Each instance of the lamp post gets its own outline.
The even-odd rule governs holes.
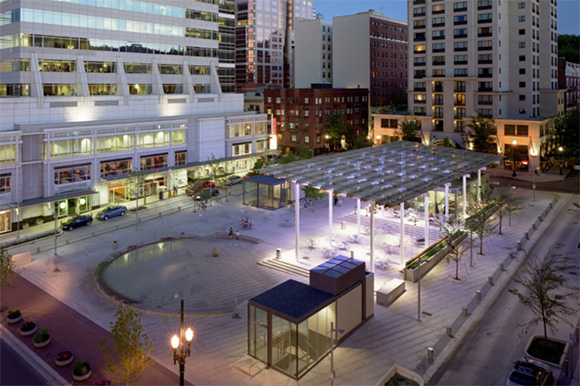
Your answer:
[[[516,149],[517,141],[515,140],[512,141],[513,147],[513,170],[512,177],[516,177]]]
[[[559,162],[560,166],[560,170],[559,174],[562,175],[563,175],[563,162],[562,153],[564,149],[561,145],[560,147],[558,147],[559,156],[560,156]]]
[[[184,382],[185,362],[186,358],[190,356],[190,352],[191,344],[194,334],[193,330],[189,328],[184,332],[184,302],[181,298],[181,323],[180,334],[179,336],[175,335],[171,338],[171,345],[173,349],[174,355],[174,364],[179,363],[180,373],[180,385],[183,386]]]
[[[57,253],[57,216],[57,212],[55,211],[53,212],[54,222],[54,254],[56,257]]]
[[[535,181],[535,174],[536,176],[538,169],[539,171],[539,167],[534,167],[533,176],[533,186],[532,184],[533,190],[533,201],[535,201],[535,192],[536,188]]]
[[[334,322],[331,322],[331,330],[329,331],[331,335],[331,346],[330,350],[331,360],[331,368],[329,373],[329,377],[331,386],[334,386],[335,372],[334,373],[333,355],[334,337],[334,333],[337,332],[342,334],[344,333],[344,329],[334,329]]]

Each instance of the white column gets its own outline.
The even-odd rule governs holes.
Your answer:
[[[482,190],[481,177],[481,172],[482,170],[486,170],[486,167],[483,167],[479,169],[478,170],[477,174],[478,178],[478,192],[477,190],[478,195],[477,198],[480,203],[481,201],[481,194]]]
[[[332,239],[333,239],[332,235],[333,215],[333,191],[329,189],[328,194],[328,201],[329,207],[328,212],[329,230],[328,228],[329,236],[329,246],[332,246]]]
[[[361,215],[361,203],[360,198],[357,198],[357,234],[360,235]]]
[[[425,209],[424,213],[425,229],[425,247],[429,247],[429,194],[425,192],[424,197],[424,205]]]
[[[405,261],[404,260],[404,212],[404,203],[403,201],[400,205],[400,251],[401,265],[404,265]]]
[[[449,188],[451,184],[452,183],[446,183],[444,184],[445,188],[445,216],[446,220],[445,220],[446,222],[449,216]]]
[[[294,196],[295,218],[295,256],[296,262],[299,262],[299,214],[300,206],[299,201],[300,195],[299,184],[296,180],[294,183]]]
[[[468,174],[463,176],[463,218],[466,218],[467,216],[466,208],[467,200],[467,185],[466,180],[471,176],[469,175]]]
[[[370,217],[371,215],[370,222],[371,222],[370,227],[370,263],[371,267],[370,268],[371,272],[374,272],[375,269],[374,264],[374,246],[375,224],[375,203],[376,202],[372,201],[369,206],[371,212]]]

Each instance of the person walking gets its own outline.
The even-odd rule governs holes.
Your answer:
[[[234,228],[230,227],[228,237],[229,235],[229,239],[232,239],[233,237],[234,231],[233,233],[233,229]]]
[[[236,240],[239,240],[239,230],[236,230]]]

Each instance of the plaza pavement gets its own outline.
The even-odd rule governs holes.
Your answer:
[[[191,199],[184,196],[148,204],[148,209],[139,213],[142,220],[137,231],[133,212],[125,218],[74,231],[58,238],[58,255],[54,257],[52,239],[12,248],[10,254],[32,252],[32,262],[24,267],[23,277],[107,331],[116,309],[116,303],[96,289],[93,274],[98,263],[114,252],[113,241],[118,241],[118,250],[166,237],[195,234],[201,243],[191,257],[191,267],[203,266],[203,272],[195,272],[199,286],[210,290],[203,293],[204,303],[201,309],[223,304],[224,299],[231,299],[232,311],[237,296],[241,319],[235,319],[229,313],[210,316],[199,316],[200,312],[189,312],[185,321],[195,329],[192,353],[186,364],[186,380],[196,385],[280,385],[297,383],[275,371],[267,369],[252,378],[231,366],[246,355],[247,347],[247,300],[252,297],[290,278],[305,282],[305,278],[287,274],[257,265],[260,260],[274,258],[276,247],[284,250],[284,260],[294,261],[294,227],[283,227],[284,220],[293,221],[295,214],[286,208],[275,211],[260,210],[241,205],[241,186],[233,188],[229,203],[216,204],[204,212],[194,212]],[[456,269],[454,263],[441,262],[421,281],[422,319],[417,321],[417,285],[407,282],[407,291],[389,308],[375,304],[375,315],[335,350],[336,385],[374,385],[394,363],[423,372],[428,376],[434,372],[439,353],[435,352],[436,364],[425,363],[426,349],[439,343],[447,328],[471,301],[477,289],[481,289],[509,252],[515,250],[517,242],[554,199],[554,194],[536,191],[536,202],[531,202],[531,191],[518,190],[517,194],[525,198],[525,210],[512,217],[512,226],[505,226],[503,235],[495,235],[484,242],[484,257],[474,253],[473,267],[469,267],[469,255],[460,262],[461,284],[449,279]],[[324,261],[320,249],[328,238],[327,199],[301,211],[302,256],[308,255],[309,259],[301,259],[298,264],[307,268]],[[144,331],[156,340],[152,357],[176,375],[179,369],[173,364],[169,338],[178,329],[179,319],[177,312],[171,315],[155,312],[145,312],[142,319]],[[251,244],[243,241],[215,239],[215,232],[224,232],[231,226],[238,230],[240,220],[248,216],[254,221],[253,230],[239,232],[264,240],[262,244]],[[353,211],[355,200],[343,199],[342,205],[334,208],[334,235],[341,240],[356,232],[356,224],[347,223],[345,231],[341,229],[340,220]],[[380,246],[383,235],[379,235],[376,249],[377,257],[387,257],[392,262],[386,270],[376,270],[375,289],[390,277],[400,277],[397,260],[385,255]],[[301,384],[325,384],[331,363],[328,356],[300,380]],[[554,208],[525,247],[531,249],[570,196],[561,194]],[[363,244],[354,246],[356,258],[368,261],[368,236]],[[176,289],[174,296],[176,310],[181,296],[187,301],[198,294]],[[21,238],[42,229],[51,230],[50,223],[21,231]],[[318,250],[311,251],[306,248],[308,238],[318,239]],[[519,264],[510,264],[502,276],[503,280],[514,273]],[[210,256],[211,249],[218,244],[221,256],[215,258]],[[418,245],[407,248],[408,258],[421,249]],[[0,239],[3,243],[15,235],[11,234]],[[476,321],[471,318],[462,328]],[[152,288],[159,288],[159,283],[151,283]]]

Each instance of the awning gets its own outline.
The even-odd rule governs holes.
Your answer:
[[[22,201],[21,206],[28,206],[50,202],[71,198],[96,194],[99,193],[91,189],[85,190],[77,190],[71,191],[57,195],[46,197],[31,199]]]

